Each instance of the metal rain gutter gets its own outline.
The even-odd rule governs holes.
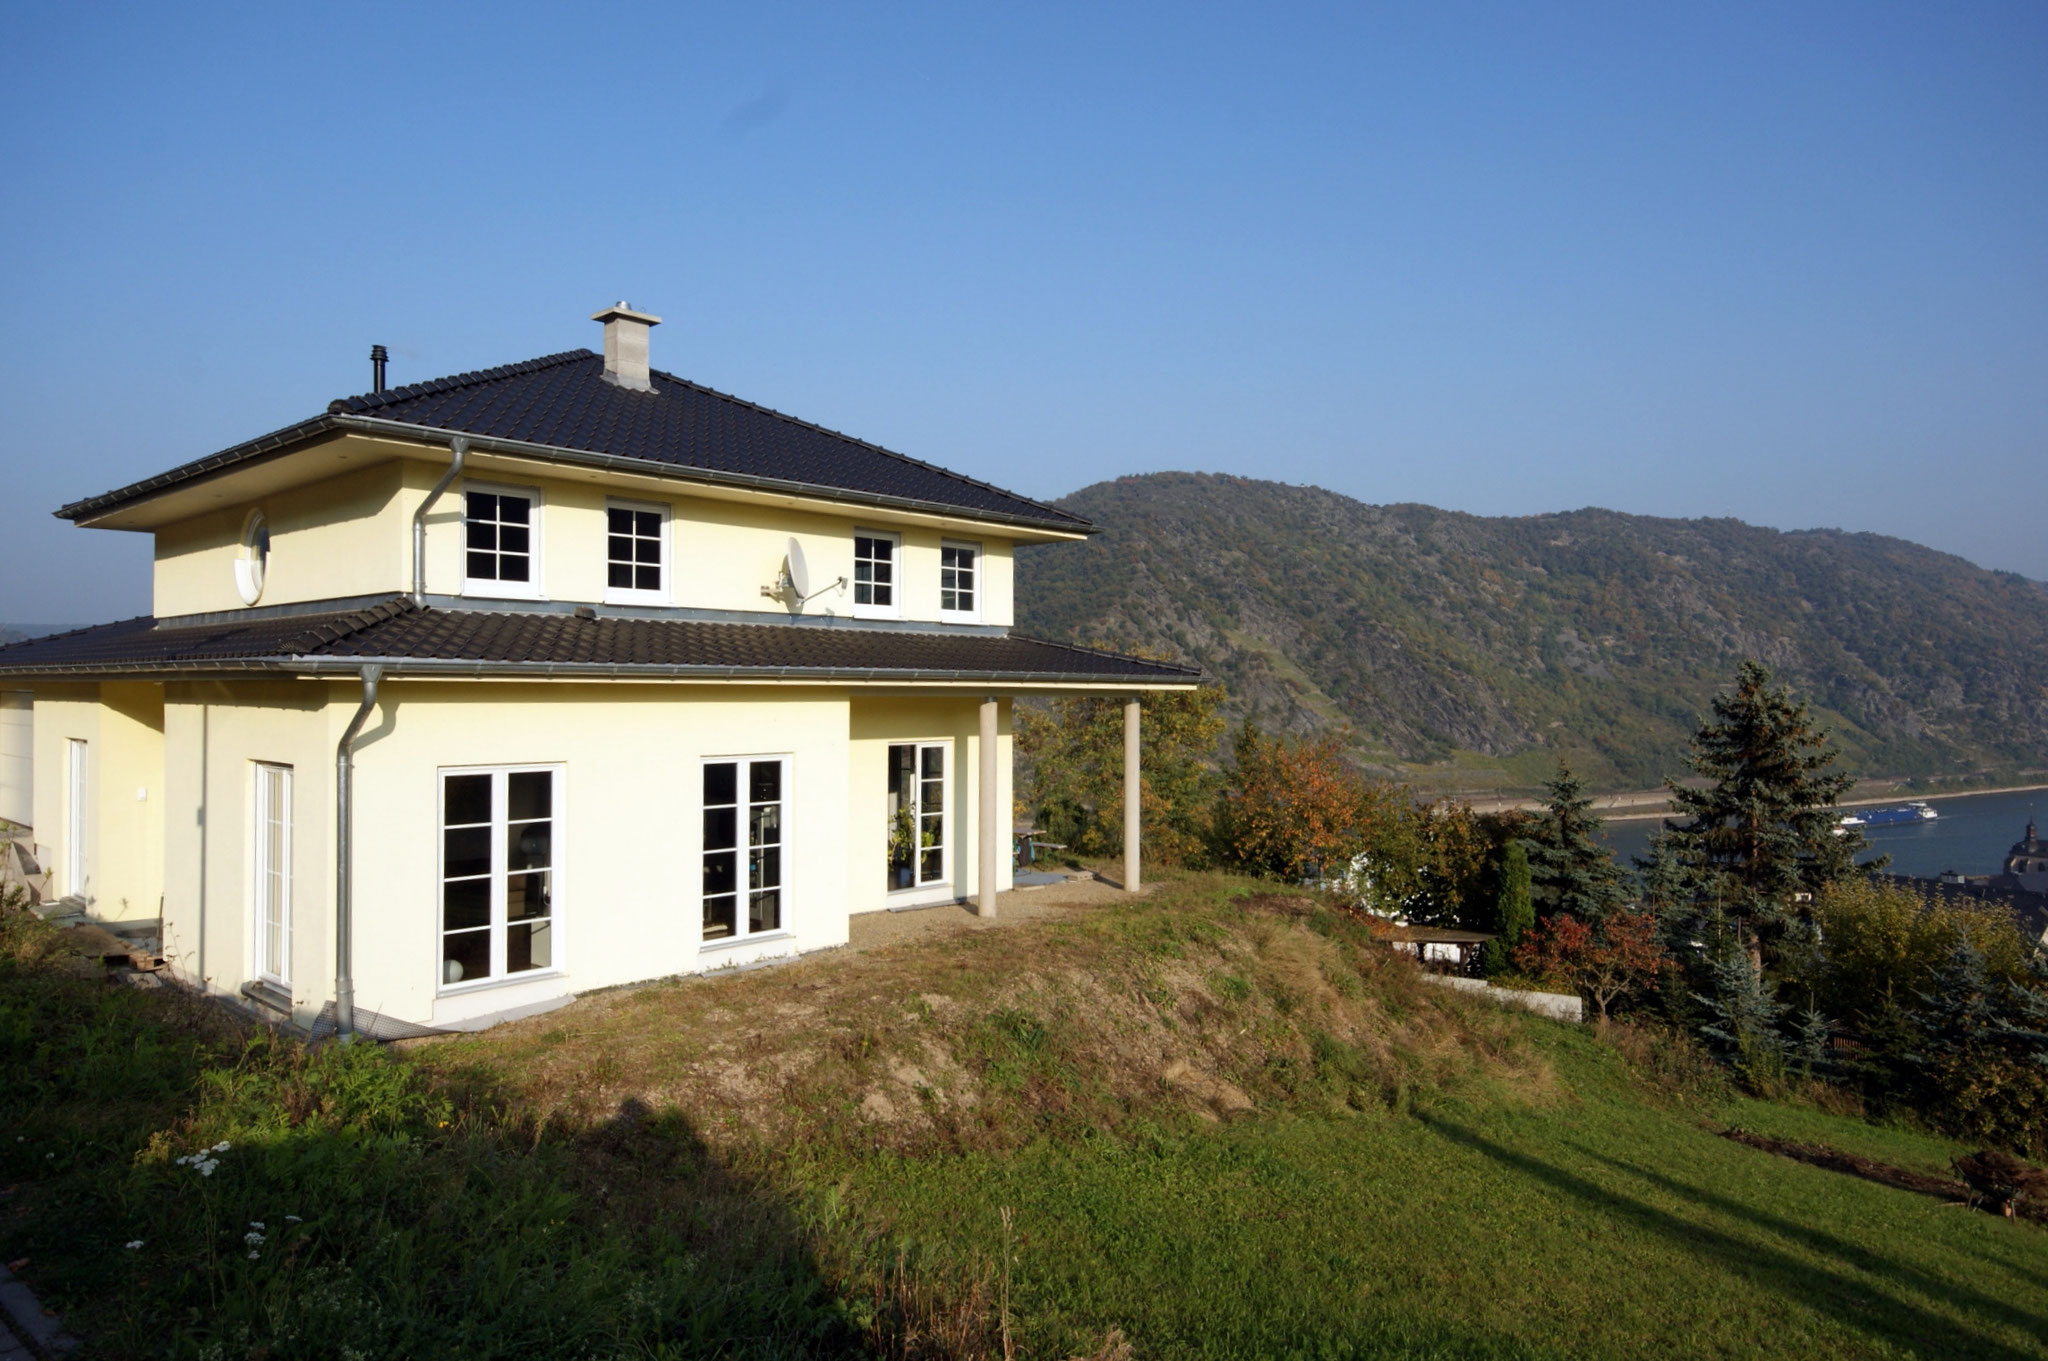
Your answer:
[[[412,518],[412,602],[416,608],[425,608],[425,518],[431,508],[463,470],[470,442],[467,437],[457,436],[450,441],[452,457],[448,468],[416,509]]]
[[[361,665],[362,701],[337,745],[336,774],[337,851],[335,897],[336,959],[335,996],[337,1036],[345,1042],[354,1034],[354,995],[352,969],[352,748],[369,714],[375,709],[384,668],[376,664]]]
[[[1064,521],[985,510],[950,503],[864,492],[828,485],[752,475],[490,436],[460,435],[448,430],[377,417],[338,413],[328,417],[335,427],[364,433],[437,443],[463,437],[478,451],[663,478],[921,512],[958,520],[1003,524],[1085,535],[1100,533],[1099,527],[1078,517]]]

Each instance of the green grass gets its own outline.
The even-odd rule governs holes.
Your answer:
[[[999,1356],[1006,1325],[1018,1357],[1111,1356],[1119,1333],[1138,1357],[2048,1357],[2048,1238],[2042,1231],[1754,1151],[1717,1136],[1725,1123],[1939,1171],[1956,1147],[1912,1132],[1740,1097],[1693,1070],[1683,1048],[1499,1015],[1363,956],[1347,922],[1325,914],[1256,916],[1230,902],[1245,886],[1209,880],[1150,904],[699,984],[620,993],[494,1033],[409,1051],[301,1046],[243,1030],[183,997],[142,994],[69,975],[39,923],[0,921],[0,1248],[102,1357]],[[712,1017],[750,1070],[786,1073],[745,1120],[696,1103],[700,1074],[723,1066]],[[949,1111],[863,1125],[861,1091],[878,1091],[906,1053],[927,1056],[918,1100]],[[1242,1114],[1159,1085],[1158,1064],[1179,1053],[1251,1099]],[[792,1034],[772,1018],[804,998],[834,1021]],[[211,1177],[175,1159],[227,1141]]]
[[[1010,1206],[1022,1245],[1013,1251],[1013,1306],[1018,1334],[1039,1355],[1060,1355],[1119,1325],[1144,1357],[1412,1357],[1871,1356],[2009,1358],[2048,1356],[2048,1242],[2039,1231],[1759,1153],[1722,1139],[1685,1113],[1643,1104],[1615,1056],[1591,1038],[1557,1032],[1544,1038],[1579,1099],[1546,1109],[1507,1109],[1450,1099],[1406,1116],[1385,1113],[1344,1120],[1267,1117],[1222,1128],[1127,1142],[1037,1143],[1017,1156],[869,1162],[853,1176],[855,1194],[926,1251],[946,1258],[993,1251],[1001,1207]],[[1928,1142],[1804,1110],[1776,1123],[1803,1136],[1897,1153]],[[1760,1126],[1758,1103],[1741,1103],[1741,1114]]]

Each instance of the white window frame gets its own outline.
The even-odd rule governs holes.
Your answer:
[[[754,942],[783,939],[795,935],[792,919],[794,902],[795,858],[791,855],[793,821],[791,814],[795,761],[791,753],[753,753],[708,756],[700,759],[695,793],[699,810],[695,877],[697,908],[696,925],[700,950],[710,953]],[[704,907],[708,895],[703,891],[702,866],[710,852],[704,845],[702,813],[709,807],[703,801],[703,773],[707,767],[724,764],[738,764],[735,811],[736,826],[733,934],[711,938],[704,935]],[[778,926],[757,932],[751,929],[749,873],[738,866],[749,843],[749,818],[741,815],[752,803],[747,797],[751,764],[770,761],[781,764],[778,835],[779,877],[776,887],[780,894]]]
[[[904,617],[903,603],[905,582],[903,569],[904,557],[903,539],[900,532],[856,527],[853,532],[855,543],[855,580],[849,583],[850,608],[853,618],[900,619]],[[861,538],[883,540],[893,544],[891,556],[891,603],[887,605],[863,604],[858,601],[859,584],[857,580],[859,562],[857,541]]]
[[[544,546],[543,525],[545,501],[541,488],[465,480],[462,488],[464,500],[460,548],[463,572],[463,595],[470,597],[541,600],[546,598],[542,589],[544,566]],[[471,493],[525,498],[530,503],[529,528],[529,580],[523,583],[470,577],[468,567],[468,531],[467,496]]]
[[[605,592],[604,602],[610,604],[669,604],[673,575],[671,520],[672,507],[666,503],[632,501],[621,498],[607,498],[605,505],[606,522],[604,529]],[[659,583],[655,589],[649,590],[634,587],[622,588],[610,586],[610,514],[613,510],[656,514],[659,518],[658,544],[659,560]]]
[[[291,765],[252,761],[252,943],[254,947],[251,975],[289,989],[291,971],[294,777]],[[270,864],[267,824],[274,818],[281,826],[280,863]],[[279,963],[276,969],[267,966],[273,954]],[[273,903],[269,891],[274,882],[277,900]]]
[[[85,898],[88,825],[90,821],[89,778],[89,745],[86,739],[67,738],[65,854],[64,863],[64,892],[68,897]]]
[[[984,551],[980,542],[962,540],[942,540],[940,554],[940,581],[939,585],[940,617],[943,622],[979,623],[982,616]],[[945,554],[948,549],[969,551],[974,555],[970,569],[972,583],[969,588],[973,602],[972,608],[965,610],[948,610],[945,606]]]
[[[563,920],[566,850],[567,791],[566,768],[561,762],[441,767],[436,770],[436,848],[434,966],[437,995],[445,996],[557,977],[566,972]],[[447,935],[443,886],[446,882],[447,779],[454,776],[492,776],[489,890],[489,942],[491,973],[450,983],[445,978],[445,939]],[[548,917],[550,961],[546,967],[507,973],[509,850],[509,776],[542,771],[551,775],[549,872],[552,876]]]
[[[912,811],[914,834],[921,839],[912,856],[912,884],[898,887],[892,880],[887,887],[890,894],[913,894],[952,884],[954,867],[955,792],[953,785],[953,742],[947,739],[889,742],[888,748],[907,746],[913,749],[913,779],[915,804]],[[941,755],[941,772],[938,782],[943,790],[939,821],[940,872],[936,878],[924,879],[921,837],[924,814],[923,777],[924,752],[937,749]],[[884,799],[888,795],[885,782]]]

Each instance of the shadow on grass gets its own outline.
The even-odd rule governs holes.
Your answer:
[[[361,1357],[602,1355],[764,1357],[858,1354],[888,1337],[888,1303],[878,1295],[849,1303],[821,1265],[796,1203],[760,1173],[733,1166],[680,1117],[628,1101],[607,1119],[583,1127],[539,1126],[519,1116],[516,1100],[471,1072],[440,1082],[374,1045],[318,1047],[246,1024],[183,992],[139,993],[75,975],[18,921],[0,927],[0,1249],[99,1356]]]
[[[1616,1159],[1575,1144],[1576,1151],[1626,1176],[1632,1176],[1711,1211],[1749,1224],[1874,1276],[1893,1280],[1923,1296],[1948,1300],[1973,1313],[1993,1319],[2033,1336],[2048,1336],[2048,1318],[2015,1307],[2001,1299],[1903,1263],[1841,1237],[1699,1187],[1685,1184],[1656,1170]],[[2016,1232],[2030,1232],[2022,1226]]]
[[[2018,1361],[2041,1356],[2039,1351],[2022,1351],[1928,1309],[1886,1293],[1878,1285],[1662,1209],[1529,1154],[1510,1149],[1439,1117],[1421,1116],[1425,1123],[1451,1142],[1459,1144],[1638,1229],[1651,1233],[1847,1328],[1910,1353],[1964,1356],[1989,1361]],[[1980,1308],[2020,1327],[2038,1327],[2038,1320],[1988,1297],[1942,1283],[1938,1288],[1968,1307]],[[1855,1249],[1857,1268],[1879,1277],[1928,1279],[1924,1274],[1864,1249]],[[1750,1208],[1721,1201],[1710,1208],[1750,1221],[1757,1215]],[[1829,1235],[1809,1233],[1807,1238],[1840,1244]],[[1686,1197],[1700,1202],[1703,1193],[1680,1190]],[[1817,1251],[1829,1251],[1817,1241],[1809,1244]],[[1623,1169],[1641,1177],[1640,1169]]]

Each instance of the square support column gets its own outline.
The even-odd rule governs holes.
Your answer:
[[[977,916],[995,918],[998,878],[998,857],[1002,834],[1000,823],[998,791],[998,699],[991,695],[982,702],[979,712],[979,831],[978,843]]]
[[[1135,893],[1141,889],[1141,815],[1142,793],[1140,759],[1140,703],[1135,696],[1126,701],[1124,708],[1124,874],[1126,891]]]

